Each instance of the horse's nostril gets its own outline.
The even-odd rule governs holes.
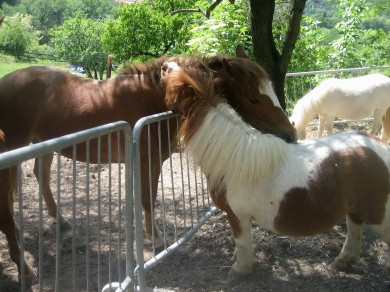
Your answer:
[[[297,136],[295,132],[291,132],[287,134],[285,138],[285,141],[288,143],[297,143]]]

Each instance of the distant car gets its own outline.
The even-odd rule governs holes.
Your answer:
[[[74,65],[70,65],[71,70],[79,73],[84,74],[86,73],[85,69],[82,67],[81,67]]]

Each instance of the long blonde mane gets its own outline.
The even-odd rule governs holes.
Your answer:
[[[202,73],[186,68],[170,72],[167,76],[166,102],[169,108],[181,114],[183,121],[180,127],[179,139],[186,150],[190,152],[207,177],[210,188],[216,190],[225,188],[226,182],[243,185],[255,185],[276,174],[290,156],[288,144],[281,139],[269,134],[263,134],[245,123],[229,104],[215,92],[213,83],[210,79],[209,73]]]
[[[224,187],[226,181],[235,184],[255,185],[274,175],[286,161],[290,153],[286,143],[282,140],[274,136],[268,134],[264,134],[248,126],[227,103],[222,102],[215,107],[210,107],[203,121],[187,143],[187,148],[195,158],[196,162],[207,176],[209,180],[210,188],[216,189]]]

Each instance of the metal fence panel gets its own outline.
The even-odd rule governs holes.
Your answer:
[[[170,144],[170,156],[165,162],[160,158],[159,165],[161,172],[159,182],[157,200],[154,217],[166,241],[161,251],[157,251],[152,241],[145,245],[142,229],[143,229],[142,214],[135,209],[136,227],[136,238],[138,282],[141,291],[146,291],[145,271],[149,270],[190,239],[203,224],[216,212],[217,208],[212,206],[208,192],[206,179],[191,157],[186,153],[181,151],[180,145]],[[169,128],[172,123],[178,128],[178,116],[171,113],[164,113],[144,118],[138,121],[133,130],[134,136],[134,188],[135,204],[139,205],[141,201],[141,179],[139,175],[141,166],[140,142],[142,130],[150,134],[150,127],[157,126],[159,135],[163,132],[162,127]],[[168,137],[159,137],[159,141],[164,140],[172,141],[173,132],[167,131]],[[149,156],[148,164],[152,163]]]
[[[27,263],[38,272],[38,283],[32,286],[32,291],[100,291],[105,284],[124,279],[128,275],[134,275],[133,240],[133,220],[132,173],[132,138],[130,126],[124,122],[118,122],[61,137],[0,154],[0,169],[16,165],[18,169],[18,203],[14,204],[16,217],[19,227],[19,234],[21,250],[21,256],[25,256]],[[32,159],[37,158],[38,181],[42,182],[43,176],[42,171],[44,156],[56,151],[51,172],[51,188],[58,204],[57,210],[71,223],[73,228],[66,232],[60,232],[60,224],[48,216],[43,199],[43,187],[38,185],[34,177]],[[119,156],[124,155],[125,160],[117,164],[110,162],[101,164],[101,155],[108,154],[102,152],[101,145],[107,142],[109,152]],[[96,142],[98,164],[91,164],[89,155],[92,145],[92,141]],[[0,285],[17,286],[12,281],[17,266],[10,262],[10,283],[4,283]],[[77,151],[87,152],[85,163],[76,161]],[[66,158],[60,155],[64,149],[71,149],[74,157]],[[19,290],[25,291],[25,276],[22,272]],[[111,150],[112,140],[126,146]],[[5,240],[1,240],[1,249],[8,251]]]

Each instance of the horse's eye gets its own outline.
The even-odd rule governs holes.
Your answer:
[[[250,102],[254,104],[260,104],[260,100],[256,97],[250,97]]]

